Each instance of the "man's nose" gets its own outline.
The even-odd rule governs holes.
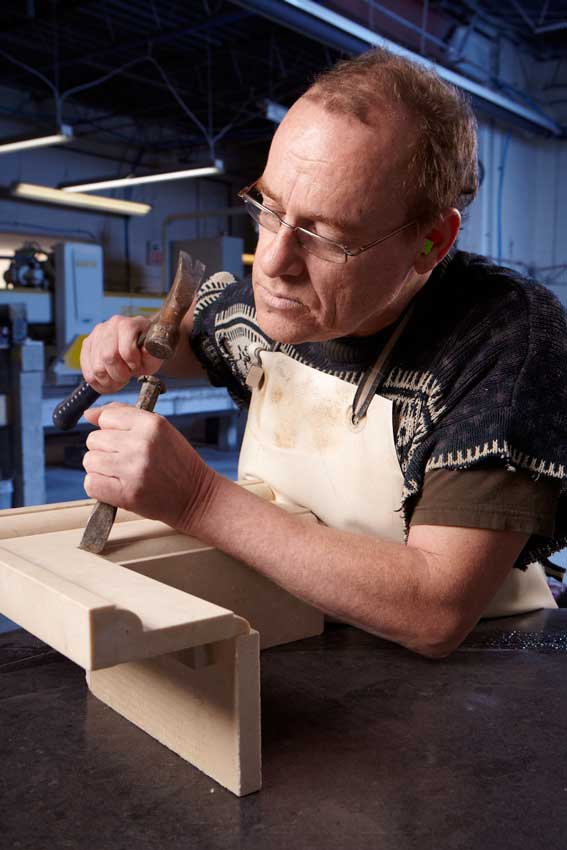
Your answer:
[[[293,229],[282,224],[277,232],[262,231],[257,251],[257,258],[264,273],[270,277],[278,277],[283,275],[298,276],[304,271],[304,262],[301,249],[298,243]]]

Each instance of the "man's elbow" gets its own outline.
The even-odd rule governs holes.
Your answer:
[[[437,622],[422,630],[416,635],[412,641],[406,644],[407,648],[428,659],[439,660],[447,658],[458,648],[469,633],[472,627],[469,617],[465,623],[462,618],[455,616],[449,616],[444,618],[440,618]]]

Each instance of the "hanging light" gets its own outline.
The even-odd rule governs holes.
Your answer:
[[[72,193],[94,191],[110,188],[115,188],[133,186],[145,184],[209,176],[220,174],[224,173],[224,162],[216,159],[212,165],[197,167],[181,170],[137,176],[129,176],[122,178],[113,178],[73,184],[61,185],[61,189],[67,193]]]
[[[72,207],[95,210],[123,215],[145,215],[153,208],[148,204],[86,194],[71,194],[61,190],[41,185],[18,182],[11,185],[10,191],[13,196],[35,201]]]
[[[57,133],[47,135],[6,140],[3,142],[0,138],[0,154],[9,153],[25,150],[49,146],[65,143],[69,141],[73,138],[73,131],[71,126],[63,124]]]

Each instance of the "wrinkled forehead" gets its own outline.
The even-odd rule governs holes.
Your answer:
[[[304,95],[288,112],[273,139],[265,172],[267,182],[282,193],[293,179],[295,185],[302,182],[314,192],[315,187],[326,188],[332,197],[337,186],[346,198],[363,196],[369,207],[398,201],[411,141],[408,124],[400,113],[390,110],[376,111],[371,124],[364,123],[353,115],[328,109],[322,104]]]

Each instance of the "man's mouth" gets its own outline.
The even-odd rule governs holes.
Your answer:
[[[283,310],[296,310],[304,306],[302,302],[296,299],[273,293],[264,286],[258,283],[258,287],[262,299],[266,302],[266,304],[276,309]]]

